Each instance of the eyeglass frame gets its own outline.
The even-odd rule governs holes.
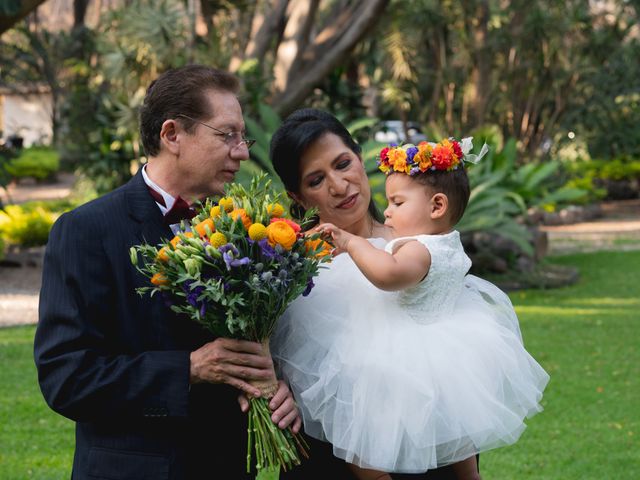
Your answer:
[[[177,114],[176,117],[182,117],[202,125],[218,133],[214,134],[218,136],[225,137],[223,141],[227,146],[231,145],[227,142],[236,137],[237,133],[241,135],[242,140],[235,145],[230,146],[230,148],[236,148],[242,144],[246,145],[248,150],[255,144],[256,140],[246,138],[242,133],[237,131],[225,132],[209,125],[203,122],[191,117],[184,114]]]

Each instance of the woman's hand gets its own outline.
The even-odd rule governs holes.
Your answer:
[[[314,230],[321,234],[324,238],[330,238],[335,247],[332,253],[336,255],[344,252],[348,252],[348,247],[350,242],[354,237],[354,235],[341,229],[330,223],[324,223],[317,226]]]
[[[302,421],[292,394],[285,382],[278,380],[278,389],[275,395],[269,402],[269,406],[273,413],[271,417],[272,421],[281,429],[285,429],[290,426],[293,433],[298,433],[301,427]],[[238,399],[242,412],[246,413],[249,409],[249,400],[245,394],[241,394]]]

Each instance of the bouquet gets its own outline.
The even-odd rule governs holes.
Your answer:
[[[209,198],[200,204],[196,215],[188,225],[183,221],[181,231],[171,240],[156,246],[144,244],[131,247],[131,260],[140,272],[149,278],[152,286],[139,288],[138,293],[162,294],[175,312],[186,315],[203,326],[216,336],[262,342],[267,352],[269,339],[277,320],[292,301],[300,295],[307,295],[313,286],[313,278],[318,272],[320,264],[330,259],[330,247],[318,235],[304,236],[299,225],[285,216],[281,193],[273,191],[264,173],[253,178],[248,189],[239,184],[226,184],[226,196]],[[301,463],[301,455],[307,457],[305,441],[289,429],[281,430],[271,422],[268,401],[276,392],[275,372],[273,381],[256,384],[263,394],[259,397],[249,399],[247,473],[251,469],[252,450],[255,454],[258,474],[288,469]]]

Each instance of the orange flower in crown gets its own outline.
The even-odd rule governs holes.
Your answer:
[[[472,138],[468,137],[459,142],[452,138],[444,139],[438,143],[421,142],[416,146],[412,144],[398,145],[392,144],[381,150],[377,163],[380,170],[387,175],[393,172],[402,172],[412,176],[429,171],[448,171],[455,170],[463,162],[477,163],[488,151],[488,146],[484,144],[479,155],[469,153],[473,147]]]

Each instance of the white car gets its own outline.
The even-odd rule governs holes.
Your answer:
[[[403,128],[402,121],[398,120],[390,120],[388,121],[383,121],[377,128],[374,135],[374,141],[382,143],[398,143],[396,144],[409,143],[418,144],[419,142],[427,140],[426,136],[421,132],[420,124],[416,122],[408,122],[408,132],[409,138],[407,139]]]

